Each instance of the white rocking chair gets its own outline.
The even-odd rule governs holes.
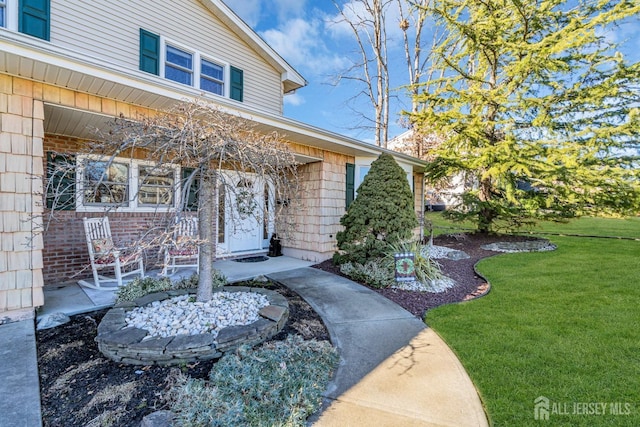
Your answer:
[[[164,267],[161,274],[165,277],[170,269],[173,275],[178,268],[194,268],[199,275],[199,248],[198,241],[199,237],[197,217],[183,217],[176,222],[173,234],[173,241],[164,247]]]
[[[126,253],[116,248],[113,242],[108,217],[102,218],[83,218],[85,233],[93,275],[94,281],[81,280],[78,283],[83,286],[94,289],[104,289],[111,290],[116,286],[122,286],[122,282],[123,278],[133,275],[137,275],[144,278],[144,269],[142,255],[140,252]],[[105,269],[113,269],[114,273],[113,277],[104,276],[99,274],[99,270]],[[114,283],[108,286],[107,283]]]

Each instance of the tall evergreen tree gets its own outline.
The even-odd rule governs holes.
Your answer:
[[[639,158],[637,148],[640,137],[640,63],[629,64],[610,41],[610,33],[620,21],[640,13],[640,3],[636,0],[435,0],[429,11],[446,31],[447,37],[434,48],[432,65],[435,78],[423,84],[415,99],[425,107],[410,116],[416,129],[436,129],[447,138],[436,152],[437,159],[430,165],[426,175],[433,181],[459,174],[475,174],[477,188],[465,194],[464,204],[454,211],[459,217],[474,218],[480,231],[490,231],[499,222],[514,226],[540,219],[558,219],[588,214],[637,213],[640,205]]]
[[[411,238],[413,231],[418,224],[415,212],[413,195],[408,183],[406,173],[390,154],[383,153],[372,163],[371,168],[357,191],[357,196],[340,222],[346,229],[337,233],[338,248],[345,253],[341,256],[337,257],[339,262],[353,261],[363,264],[369,259],[382,257],[389,244],[396,243]]]

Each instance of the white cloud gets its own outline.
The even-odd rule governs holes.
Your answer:
[[[295,67],[318,75],[329,73],[334,73],[338,70],[345,68],[347,60],[341,56],[329,50],[323,40],[322,23],[318,20],[307,20],[296,18],[283,23],[276,28],[261,32],[262,37],[284,58]]]
[[[285,105],[298,106],[302,105],[306,102],[304,97],[303,97],[298,93],[289,93],[291,94],[286,94],[284,97],[284,101]]]
[[[292,18],[303,17],[305,16],[306,4],[306,0],[272,0],[273,4],[273,9],[275,9],[275,13],[278,17],[278,22],[284,22]]]
[[[342,5],[341,10],[326,16],[327,28],[331,35],[337,39],[345,37],[349,38],[353,38],[353,30],[347,21],[356,24],[359,30],[371,29],[373,18],[371,14],[364,5],[371,0],[352,0]],[[384,10],[385,23],[387,36],[390,39],[401,38],[401,31],[399,27],[400,17],[400,13],[396,3],[388,3]]]
[[[261,17],[262,6],[264,2],[263,0],[225,0],[226,4],[251,27],[254,28],[258,25]]]

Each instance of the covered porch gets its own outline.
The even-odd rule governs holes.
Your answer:
[[[55,284],[47,285],[44,289],[44,305],[36,312],[38,323],[45,322],[53,315],[57,313],[62,313],[68,316],[97,310],[110,307],[115,303],[117,287],[107,290],[96,290],[80,286],[75,282]],[[266,257],[265,261],[251,262],[238,262],[241,260],[218,260],[212,266],[223,273],[230,283],[249,280],[270,274],[306,267],[315,263],[286,256],[279,257]],[[195,268],[189,269],[179,269],[175,274],[168,276],[173,280],[177,280],[183,277],[188,277],[195,273]],[[150,270],[145,276],[156,277],[160,274],[161,270]]]

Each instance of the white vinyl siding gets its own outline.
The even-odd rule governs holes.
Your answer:
[[[86,1],[80,0],[59,0],[51,3],[51,44],[69,49],[78,54],[104,62],[106,66],[119,67],[138,72],[139,66],[139,32],[141,28],[199,52],[205,57],[219,59],[244,71],[244,89],[243,104],[282,115],[282,86],[280,73],[255,52],[197,0],[172,1],[162,0],[141,0],[121,2],[115,8],[113,1],[99,0]]]

